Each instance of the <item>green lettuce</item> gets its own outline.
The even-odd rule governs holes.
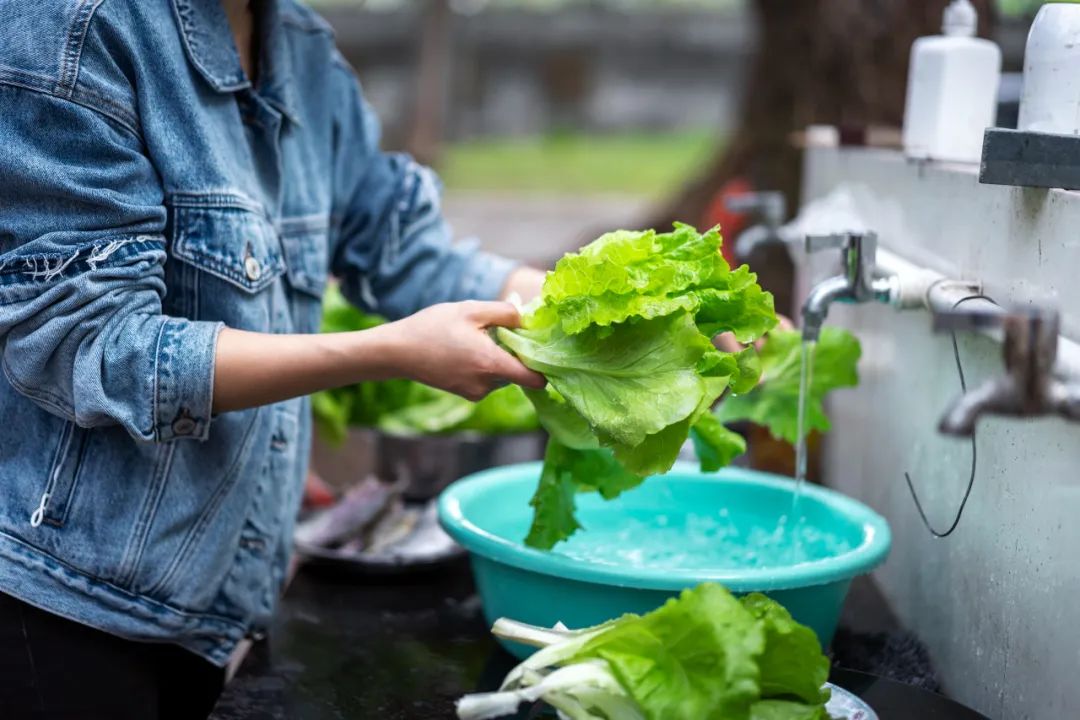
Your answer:
[[[606,499],[612,499],[643,482],[642,477],[626,470],[608,449],[574,449],[555,441],[549,441],[537,490],[530,502],[534,510],[534,519],[525,542],[532,547],[549,548],[581,528],[575,517],[575,497],[578,492],[597,492]]]
[[[547,389],[527,392],[551,438],[541,482],[533,501],[534,523],[526,541],[534,547],[549,548],[578,529],[573,506],[574,492],[598,491],[609,480],[624,490],[646,476],[668,472],[690,436],[706,469],[719,469],[746,448],[742,440],[707,413],[725,391],[744,392],[755,386],[762,369],[753,347],[734,354],[718,350],[711,341],[716,334],[731,331],[740,342],[750,343],[760,338],[777,323],[771,295],[762,290],[746,266],[732,270],[719,252],[722,240],[717,228],[703,233],[680,223],[670,233],[618,231],[603,236],[578,252],[564,256],[546,278],[540,298],[525,310],[520,330],[499,329],[496,337],[528,367],[548,377]],[[575,471],[583,464],[602,469],[600,480]]]
[[[823,706],[817,705],[809,705],[798,702],[786,700],[769,699],[757,702],[751,707],[750,720],[830,720],[830,716]]]
[[[762,696],[768,697],[790,697],[814,705],[826,702],[830,694],[822,689],[829,676],[829,662],[823,655],[816,635],[811,629],[796,622],[784,607],[762,594],[753,593],[742,598],[740,602],[759,623],[763,629],[765,638],[765,649],[758,661]]]
[[[767,428],[774,437],[794,444],[799,439],[797,418],[802,346],[800,332],[774,330],[769,335],[759,355],[762,371],[760,384],[747,392],[726,397],[715,412],[716,419],[722,423],[748,420]],[[831,427],[824,409],[823,400],[831,390],[858,385],[857,365],[861,354],[861,345],[854,335],[842,328],[824,327],[812,355],[812,376],[807,401],[807,433],[814,431],[827,432]]]
[[[737,457],[746,451],[746,442],[743,436],[730,430],[711,414],[705,414],[691,428],[690,436],[702,470],[706,472],[714,472],[728,465]]]
[[[720,585],[706,583],[684,593],[644,616],[630,614],[599,626],[580,630],[538,628],[502,618],[496,622],[492,631],[502,639],[538,647],[538,651],[511,671],[497,692],[468,695],[457,702],[457,714],[463,720],[479,720],[513,714],[521,703],[544,700],[567,717],[583,720],[683,720],[690,718],[725,720],[827,720],[824,707],[830,695],[823,687],[830,667],[811,630],[794,622],[784,608],[760,594],[738,600]]]

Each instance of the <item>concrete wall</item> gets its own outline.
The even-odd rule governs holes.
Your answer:
[[[946,528],[963,494],[970,463],[969,442],[940,437],[935,430],[940,414],[960,390],[949,338],[930,334],[930,319],[925,312],[900,313],[884,307],[835,308],[830,320],[853,329],[862,339],[865,354],[860,388],[840,393],[833,405],[834,429],[827,439],[825,472],[829,484],[870,504],[888,518],[894,531],[894,550],[877,578],[901,619],[925,641],[950,694],[992,718],[1046,720],[1080,717],[1080,441],[1080,427],[1055,420],[984,419],[977,434],[979,466],[972,496],[960,528],[948,539],[936,540],[923,528],[904,483],[903,471],[910,471],[933,523]],[[875,151],[821,150],[810,153],[806,170],[808,198],[845,184],[856,197],[860,215],[879,231],[884,246],[907,259],[959,277],[981,279],[998,302],[1046,301],[1062,309],[1065,335],[1080,337],[1080,193],[980,186],[973,167],[910,164],[896,154]],[[1000,346],[982,338],[963,338],[960,346],[969,387],[1001,371]]]

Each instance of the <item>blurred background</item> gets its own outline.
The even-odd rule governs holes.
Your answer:
[[[793,209],[799,181],[799,131],[815,122],[842,126],[846,142],[892,143],[901,121],[909,48],[915,37],[939,32],[944,0],[382,0],[316,0],[312,3],[334,26],[340,48],[359,73],[369,100],[383,121],[386,147],[407,150],[438,169],[446,185],[446,211],[459,236],[475,236],[499,252],[542,265],[610,228],[666,225],[675,218],[700,225],[723,222],[726,236],[731,239],[747,220],[724,211],[723,193],[753,188],[783,190]],[[982,34],[993,37],[1004,48],[1006,71],[1019,71],[1027,28],[1040,3],[1029,0],[977,0],[983,21]],[[770,257],[750,258],[785,309],[790,301],[783,252]],[[1010,124],[1010,95],[1019,96],[1018,79],[1004,82],[1001,124]]]
[[[438,170],[445,184],[444,210],[458,237],[476,237],[491,250],[542,267],[607,231],[618,228],[668,227],[675,219],[701,227],[722,224],[729,259],[749,263],[775,297],[778,311],[794,317],[791,260],[783,246],[764,244],[743,257],[732,257],[736,237],[762,218],[730,211],[725,199],[749,191],[779,191],[786,199],[787,215],[799,207],[802,135],[809,125],[837,126],[843,145],[899,146],[911,45],[917,37],[940,33],[945,0],[315,0],[314,4],[335,28],[339,47],[360,76],[368,99],[384,123],[384,146],[407,151]],[[997,124],[1015,128],[1024,48],[1030,23],[1042,3],[1034,0],[973,0],[980,17],[980,34],[997,41],[1005,58]],[[749,463],[760,469],[790,474],[795,460],[791,449],[761,429],[751,429]],[[819,478],[817,438],[811,435],[810,478]]]

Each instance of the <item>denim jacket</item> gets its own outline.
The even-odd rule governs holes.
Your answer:
[[[221,665],[241,639],[264,628],[282,583],[309,453],[311,424],[305,399],[212,417],[215,342],[222,326],[262,332],[317,332],[322,295],[329,273],[339,278],[346,296],[367,309],[394,318],[436,302],[496,296],[511,268],[508,262],[450,242],[434,175],[405,156],[380,152],[378,124],[323,20],[289,0],[267,2],[260,24],[262,54],[257,87],[245,77],[220,0],[5,0],[0,3],[0,362],[0,591],[57,614],[124,637],[179,644]]]

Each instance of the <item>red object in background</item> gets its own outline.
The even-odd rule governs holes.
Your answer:
[[[303,507],[308,508],[320,508],[332,505],[336,502],[337,497],[333,491],[315,472],[311,471],[308,474],[304,490]]]
[[[736,178],[725,183],[714,196],[706,210],[702,225],[707,228],[719,224],[724,238],[724,243],[722,247],[722,254],[729,264],[735,266],[734,249],[735,239],[750,225],[747,214],[733,212],[726,207],[726,199],[732,196],[746,194],[754,191],[754,187],[746,180],[742,178]]]

